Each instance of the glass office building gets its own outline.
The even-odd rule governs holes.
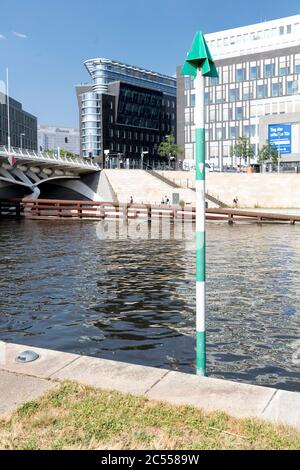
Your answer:
[[[21,103],[12,98],[9,99],[11,145],[12,147],[21,148],[32,150],[37,150],[37,118],[31,114],[23,110]],[[0,92],[0,145],[8,146],[8,132],[7,109],[7,99],[6,95]]]
[[[205,35],[218,69],[220,79],[206,79],[205,96],[205,112],[207,151],[207,158],[214,168],[219,170],[237,165],[236,159],[230,155],[230,148],[240,136],[249,137],[256,156],[261,145],[265,144],[269,136],[267,129],[270,125],[294,122],[300,121],[300,15]],[[194,114],[195,98],[193,82],[189,77],[182,77],[180,73],[181,67],[177,68],[177,139],[185,151],[185,161],[187,165],[192,165],[195,159],[195,137]],[[295,144],[291,149],[291,153],[286,155],[286,161],[300,161],[300,148]]]
[[[176,78],[171,77],[140,68],[107,59],[98,58],[86,61],[85,65],[93,81],[91,85],[80,85],[76,87],[80,116],[80,134],[81,152],[84,157],[104,157],[104,151],[121,155],[128,165],[134,162],[138,164],[142,152],[148,152],[146,160],[152,162],[159,159],[158,152],[159,144],[167,134],[176,134]]]

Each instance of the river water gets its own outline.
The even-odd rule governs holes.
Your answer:
[[[97,221],[5,221],[0,223],[0,340],[164,368],[188,372],[194,372],[195,342],[195,270],[194,241],[187,239],[102,240],[97,233]],[[300,391],[300,225],[228,225],[224,223],[207,223],[207,245],[208,275],[207,286],[208,372],[211,376]]]

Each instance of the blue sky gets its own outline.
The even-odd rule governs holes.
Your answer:
[[[196,30],[202,30],[206,33],[300,13],[300,1],[264,0],[253,0],[245,3],[240,0],[215,0],[209,1],[195,0],[42,0],[0,0],[0,79],[5,80],[5,69],[9,66],[10,78],[10,95],[23,102],[25,109],[37,115],[40,123],[68,126],[78,126],[78,116],[77,103],[74,86],[79,83],[89,81],[89,77],[83,65],[85,59],[97,57],[106,57],[140,66],[171,75],[175,73],[176,66],[183,62]]]

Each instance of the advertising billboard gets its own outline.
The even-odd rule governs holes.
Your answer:
[[[291,124],[273,124],[269,125],[268,132],[268,139],[270,143],[274,145],[277,149],[279,154],[283,155],[292,153],[292,128]]]

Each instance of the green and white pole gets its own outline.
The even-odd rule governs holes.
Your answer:
[[[196,140],[195,144],[196,156],[196,369],[197,375],[206,376],[206,332],[205,323],[206,301],[206,291],[205,287],[206,281],[206,241],[205,218],[205,134],[204,111],[204,76],[199,68],[197,75],[194,81],[195,89],[195,98],[196,106],[194,112],[195,132]]]
[[[219,77],[213,60],[202,32],[198,32],[195,37],[193,43],[181,72],[182,75],[189,75],[194,78],[195,96],[195,106],[194,113],[196,144],[195,143],[196,151],[196,372],[198,376],[206,376],[206,328],[205,323],[206,301],[206,241],[205,218],[205,110],[204,96],[205,88],[205,77]]]

